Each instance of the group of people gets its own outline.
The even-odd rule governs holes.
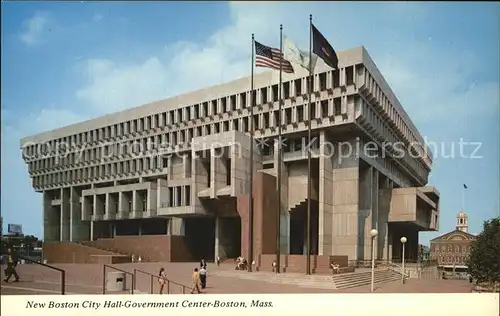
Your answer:
[[[235,260],[236,265],[235,270],[247,270],[248,268],[248,263],[246,259],[244,257],[240,256]]]
[[[207,264],[205,260],[201,258],[200,264],[200,268],[195,268],[193,272],[192,278],[193,286],[191,290],[191,294],[198,293],[202,293],[201,289],[205,289],[206,288],[207,276]]]

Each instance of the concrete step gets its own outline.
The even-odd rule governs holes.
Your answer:
[[[232,277],[241,279],[261,281],[275,284],[292,285],[309,288],[330,289],[335,290],[335,285],[331,278],[332,277],[325,276],[309,275],[289,273],[284,273],[278,274],[270,272],[251,272],[253,273],[237,271],[217,271],[212,274],[223,277]]]
[[[337,289],[343,289],[350,288],[367,285],[371,284],[371,272],[364,272],[360,273],[355,273],[348,275],[340,277],[335,275],[334,280]],[[376,271],[374,275],[374,283],[384,283],[396,281],[401,279],[401,275],[392,271],[387,270],[385,271]]]

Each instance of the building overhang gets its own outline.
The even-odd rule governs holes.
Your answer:
[[[389,222],[410,222],[418,226],[421,231],[438,231],[439,209],[439,193],[431,187],[412,187],[410,188],[399,188],[390,190],[390,201]]]

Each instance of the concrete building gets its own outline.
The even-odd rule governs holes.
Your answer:
[[[468,233],[468,217],[466,213],[462,211],[457,214],[456,221],[456,229],[452,231],[431,240],[430,245],[431,249],[430,256],[432,260],[436,260],[440,268],[451,270],[465,271],[467,268],[466,261],[470,251],[472,242],[476,240],[476,236]]]
[[[255,189],[262,192],[255,206],[262,208],[254,223],[254,243],[256,254],[274,254],[276,236],[275,223],[269,226],[278,215],[271,183],[275,180],[278,163],[282,164],[281,248],[283,253],[302,254],[304,250],[305,213],[307,198],[307,155],[305,138],[310,114],[314,143],[312,147],[312,221],[313,253],[319,255],[344,255],[351,259],[369,259],[371,255],[370,229],[377,228],[379,232],[375,246],[378,259],[400,258],[399,238],[407,236],[407,256],[416,256],[418,251],[418,231],[438,230],[439,214],[439,192],[426,185],[433,161],[423,139],[364,48],[358,47],[338,53],[340,70],[334,71],[319,61],[315,71],[312,96],[309,102],[307,73],[296,66],[296,74],[283,74],[282,113],[278,113],[278,72],[268,71],[255,75],[255,89],[252,96],[249,77],[159,101],[22,139],[21,146],[35,192],[43,193],[44,241],[76,242],[128,235],[154,235],[181,236],[193,257],[235,257],[248,252],[248,209],[250,145],[249,120],[253,119],[255,128],[254,155]],[[281,129],[286,141],[281,162],[277,160],[277,115],[281,115]],[[254,102],[254,118],[249,117],[249,107]],[[258,186],[268,182],[264,193]]]

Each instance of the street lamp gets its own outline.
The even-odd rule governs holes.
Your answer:
[[[403,236],[400,240],[402,244],[402,284],[404,284],[405,274],[405,245],[407,241],[407,238]]]
[[[375,274],[374,276],[375,268],[375,248],[374,246],[375,240],[378,234],[378,232],[376,229],[372,229],[370,232],[372,242],[371,243],[372,253],[371,272],[371,292],[374,292],[374,280]]]

